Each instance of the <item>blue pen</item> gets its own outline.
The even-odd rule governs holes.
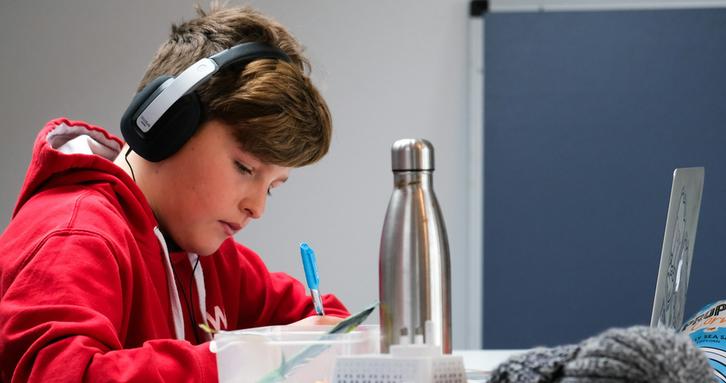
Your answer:
[[[311,248],[305,243],[300,243],[300,250],[307,284],[311,294],[315,310],[318,315],[324,315],[324,309],[318,288],[319,284],[319,278],[315,254],[312,248]]]

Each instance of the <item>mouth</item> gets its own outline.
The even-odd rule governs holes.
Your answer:
[[[222,225],[224,231],[227,236],[232,236],[237,232],[241,230],[242,226],[236,223],[232,222],[223,221],[219,221]]]

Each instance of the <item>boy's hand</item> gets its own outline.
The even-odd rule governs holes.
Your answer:
[[[341,318],[333,316],[324,316],[314,315],[292,323],[291,322],[290,326],[302,326],[325,325],[334,325],[342,321],[345,318]]]

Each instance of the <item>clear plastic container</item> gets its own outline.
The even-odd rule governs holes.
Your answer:
[[[279,382],[332,382],[332,378],[336,357],[340,355],[352,355],[378,353],[380,346],[380,333],[378,325],[361,325],[355,330],[347,334],[326,335],[333,326],[273,326],[217,333],[210,347],[211,351],[217,354],[219,382],[262,382],[266,383]]]

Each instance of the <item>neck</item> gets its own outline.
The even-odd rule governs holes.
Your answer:
[[[156,213],[152,201],[147,193],[143,184],[139,179],[140,174],[144,174],[145,165],[141,158],[134,152],[130,151],[130,147],[126,143],[114,161],[114,163],[132,178],[146,196],[156,217]],[[160,229],[163,233],[168,250],[172,252],[182,251],[166,230],[163,229],[160,224]],[[157,215],[157,222],[160,222]]]
[[[161,231],[165,240],[166,245],[169,252],[170,253],[183,251],[183,250],[173,239],[169,233],[164,230],[165,229],[160,228]]]

